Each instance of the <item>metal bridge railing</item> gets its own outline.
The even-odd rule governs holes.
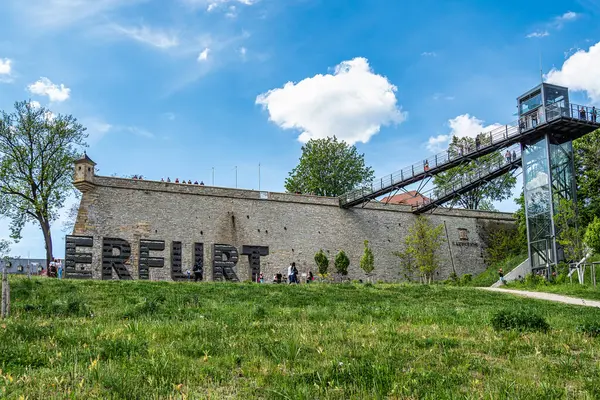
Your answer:
[[[389,188],[390,190],[406,181],[433,170],[458,159],[464,158],[481,150],[495,146],[511,138],[515,138],[542,124],[564,117],[578,119],[595,122],[593,108],[574,104],[565,105],[563,101],[548,106],[538,108],[537,112],[533,112],[517,121],[493,129],[480,135],[481,144],[478,148],[474,146],[460,149],[454,155],[449,149],[429,157],[418,163],[413,164],[400,170],[372,181],[361,184],[356,188],[344,194],[339,197],[341,205],[347,204],[365,198]],[[579,112],[583,109],[584,113]]]
[[[429,198],[422,203],[415,206],[417,208],[437,202],[441,199],[445,198],[456,193],[465,187],[481,181],[509,165],[521,160],[521,150],[520,145],[514,145],[501,151],[502,157],[496,161],[483,163],[474,170],[468,173],[459,175],[447,185],[443,187],[435,187],[430,193]],[[504,155],[507,150],[510,154],[510,158]]]

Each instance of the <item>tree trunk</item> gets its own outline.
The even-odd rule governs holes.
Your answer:
[[[52,240],[50,228],[50,225],[48,221],[44,219],[40,219],[39,222],[44,236],[46,252],[46,268],[47,274],[49,271],[49,265],[53,258]]]

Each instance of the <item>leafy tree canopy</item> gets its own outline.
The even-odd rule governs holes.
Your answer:
[[[575,174],[577,186],[578,211],[580,218],[580,224],[584,227],[593,220],[594,216],[600,216],[600,130],[598,130],[573,141],[574,155]]]
[[[72,189],[71,180],[74,160],[78,157],[77,147],[85,146],[85,129],[73,116],[55,115],[43,107],[37,107],[27,101],[15,103],[15,110],[11,113],[0,111],[0,215],[10,218],[11,236],[18,240],[25,222],[31,221],[39,223],[45,239],[47,263],[53,258],[50,225],[58,216],[65,199]]]
[[[455,200],[455,204],[465,209],[494,210],[492,202],[505,200],[509,198],[516,183],[516,178],[506,173],[505,175],[495,179],[487,184],[478,187],[462,195]],[[464,165],[460,165],[445,172],[435,175],[434,182],[436,189],[436,193],[442,192],[450,188],[455,181],[458,184],[461,178],[467,178],[476,174],[482,166],[497,165],[504,162],[503,155],[498,152],[494,152]],[[458,138],[454,136],[449,146],[448,152],[450,157],[453,158],[465,153],[470,149],[474,149],[476,145],[475,139],[469,138]],[[488,135],[480,135],[480,146],[486,146],[490,140]]]
[[[434,272],[439,268],[440,260],[439,250],[443,242],[442,232],[445,227],[442,225],[434,226],[429,219],[422,216],[418,216],[413,224],[409,229],[409,233],[405,238],[405,250],[402,252],[394,252],[396,256],[400,257],[405,269],[411,272],[418,272],[421,276],[424,283],[432,283]]]
[[[297,192],[305,194],[311,193],[322,196],[338,196],[351,190],[360,183],[371,182],[374,178],[374,173],[371,167],[365,167],[364,154],[359,154],[355,146],[351,146],[344,142],[339,140],[334,136],[333,138],[319,139],[312,139],[302,147],[302,154],[298,165],[290,173],[285,182],[285,189],[289,192],[293,193]]]

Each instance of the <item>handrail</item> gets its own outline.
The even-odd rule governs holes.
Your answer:
[[[424,200],[422,204],[417,204],[417,208],[433,203],[444,197],[461,190],[463,188],[487,177],[506,167],[507,165],[512,164],[521,159],[521,149],[519,145],[514,145],[506,149],[504,149],[500,152],[508,151],[510,153],[510,157],[503,156],[499,161],[482,163],[477,169],[466,174],[459,175],[443,188],[436,187],[431,190],[432,194],[428,199]]]
[[[592,107],[571,104],[567,105],[563,102],[558,102],[538,109],[525,115],[518,120],[480,134],[482,144],[478,147],[469,147],[462,149],[456,154],[452,154],[449,149],[429,157],[418,163],[413,164],[400,170],[369,182],[364,182],[354,189],[340,196],[340,204],[346,204],[376,193],[433,170],[477,152],[494,147],[510,138],[515,138],[541,125],[563,117],[589,121],[598,123]]]

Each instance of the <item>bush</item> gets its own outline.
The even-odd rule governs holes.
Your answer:
[[[595,254],[600,254],[600,219],[596,216],[592,222],[588,226],[585,233],[584,240],[587,246],[593,250]]]
[[[364,252],[360,260],[360,266],[363,270],[368,276],[374,269],[374,255],[372,251],[369,247],[368,244],[369,244],[368,240],[364,240]]]
[[[472,274],[465,274],[461,277],[460,284],[463,285],[467,285],[471,283],[472,281]]]
[[[550,327],[546,320],[541,316],[533,312],[524,310],[505,310],[496,312],[492,317],[490,323],[495,331],[507,331],[514,330],[520,332],[540,332],[547,333],[550,329]]]
[[[576,327],[577,332],[585,334],[592,337],[596,337],[600,336],[600,322],[594,321],[588,321]]]
[[[317,265],[318,269],[318,273],[324,277],[327,273],[328,268],[329,264],[329,260],[321,248],[315,255],[314,258],[315,262]]]
[[[344,276],[348,274],[348,267],[350,263],[350,261],[348,257],[343,250],[340,250],[336,256],[334,261],[335,269],[336,267],[336,272]]]

